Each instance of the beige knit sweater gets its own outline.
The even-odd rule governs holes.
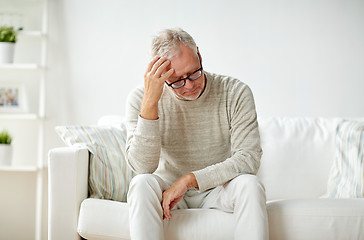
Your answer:
[[[126,152],[128,164],[135,173],[155,173],[170,184],[185,174],[192,172],[196,177],[200,192],[223,184],[241,174],[256,174],[259,167],[262,153],[254,101],[250,88],[239,80],[228,77],[205,72],[207,79],[205,91],[198,99],[191,101],[178,100],[166,85],[158,106],[159,120],[146,120],[139,116],[144,87],[137,88],[129,95],[126,110],[126,122],[128,133]]]

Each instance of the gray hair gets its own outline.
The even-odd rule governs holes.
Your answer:
[[[179,44],[181,43],[191,48],[195,52],[197,57],[197,46],[192,36],[185,31],[180,28],[176,28],[174,29],[166,29],[162,31],[156,36],[153,38],[151,48],[151,57],[160,56],[165,56],[169,59],[173,58],[174,56],[178,55],[180,49]]]

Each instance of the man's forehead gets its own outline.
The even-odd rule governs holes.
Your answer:
[[[199,68],[199,63],[197,59],[195,58],[184,58],[182,59],[175,59],[176,61],[171,60],[171,63],[169,67],[174,69],[174,72],[171,77],[174,78],[180,78],[191,73],[195,71]]]

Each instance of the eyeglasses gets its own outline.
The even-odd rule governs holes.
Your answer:
[[[201,59],[198,53],[198,56],[200,64],[201,67],[197,70],[190,74],[185,78],[180,79],[171,83],[165,82],[168,86],[174,89],[177,89],[183,87],[185,84],[187,79],[191,80],[192,81],[196,80],[202,76],[203,67],[202,66]]]

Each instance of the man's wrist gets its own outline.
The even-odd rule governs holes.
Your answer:
[[[148,120],[157,120],[159,118],[158,114],[146,114],[141,112],[140,115],[141,118]]]
[[[197,188],[198,190],[198,185],[195,175],[192,173],[190,173],[186,175],[187,182],[186,186],[187,184],[187,188]]]
[[[158,118],[158,104],[142,104],[142,107],[140,112],[140,116],[145,119],[150,120],[157,120]]]

